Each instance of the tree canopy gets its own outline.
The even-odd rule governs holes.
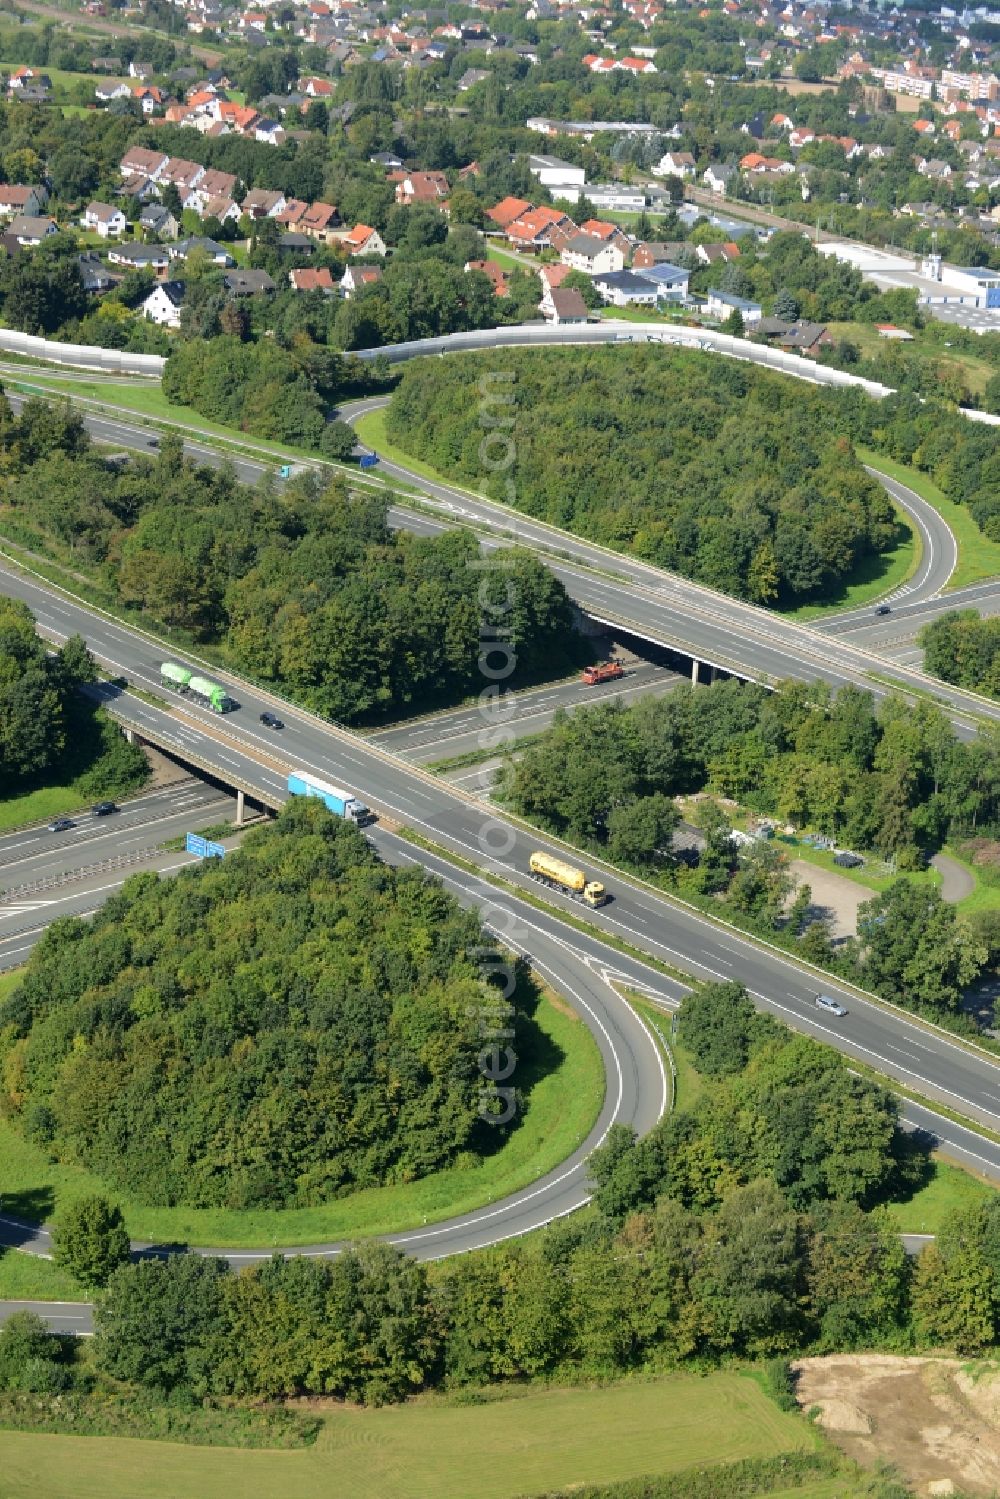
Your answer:
[[[689,352],[637,349],[589,348],[475,355],[408,366],[388,408],[387,433],[409,453],[519,509],[727,592],[765,603],[807,597],[848,577],[859,561],[888,549],[897,538],[897,523],[884,490],[867,475],[846,442],[818,417],[819,394],[761,370]],[[484,436],[501,416],[512,461],[491,473],[483,458]]]
[[[0,1011],[7,1103],[58,1158],[84,1163],[109,1185],[145,1203],[201,1206],[302,1205],[321,1202],[358,1187],[421,1177],[485,1143],[489,1087],[478,1066],[482,980],[473,955],[485,943],[476,921],[419,871],[401,872],[380,865],[357,830],[312,800],[293,800],[273,826],[250,833],[239,850],[162,882],[154,873],[135,876],[90,921],[55,922],[33,952],[23,981]],[[516,1028],[515,1011],[493,994],[488,1002]]]

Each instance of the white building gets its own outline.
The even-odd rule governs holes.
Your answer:
[[[160,326],[164,326],[177,329],[180,325],[180,316],[184,293],[184,284],[177,281],[163,281],[158,284],[141,305],[144,316]]]
[[[127,220],[120,208],[98,201],[92,201],[87,207],[81,219],[81,225],[84,229],[97,233],[101,238],[117,237],[124,233],[127,227]]]
[[[565,197],[576,202],[585,186],[586,178],[585,170],[554,156],[533,154],[528,157],[529,172],[556,197]]]
[[[620,270],[624,267],[624,254],[617,244],[586,234],[579,234],[572,237],[562,249],[561,261],[573,270],[578,270],[592,276]]]

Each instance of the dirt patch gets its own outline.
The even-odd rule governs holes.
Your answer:
[[[856,935],[858,907],[875,896],[875,890],[803,860],[791,860],[788,868],[798,884],[809,884],[812,895],[812,908],[815,914],[829,916],[831,923],[831,933],[836,939]]]
[[[836,1356],[800,1360],[793,1366],[798,1377],[797,1397],[803,1410],[818,1410],[817,1420],[835,1444],[853,1459],[869,1467],[880,1461],[892,1464],[919,1495],[948,1494],[956,1490],[975,1495],[994,1495],[1000,1488],[1000,1365],[962,1362],[956,1359],[909,1358],[877,1355]]]

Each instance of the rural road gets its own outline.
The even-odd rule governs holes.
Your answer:
[[[953,903],[959,902],[972,892],[976,886],[975,878],[964,866],[947,854],[938,853],[931,859],[931,863],[942,875],[941,895],[944,900]]]

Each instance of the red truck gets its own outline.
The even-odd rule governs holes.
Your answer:
[[[605,664],[593,665],[584,669],[581,676],[581,681],[589,686],[619,679],[624,676],[624,670],[621,664],[615,660]]]

